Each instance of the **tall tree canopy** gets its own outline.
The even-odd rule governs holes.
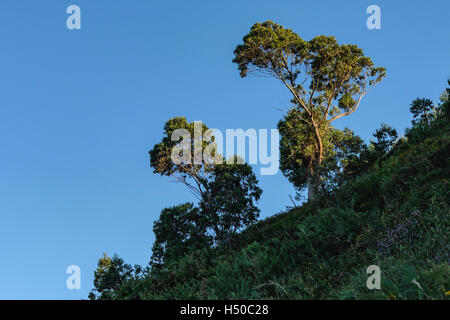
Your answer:
[[[243,43],[237,46],[234,52],[235,56],[233,62],[237,63],[242,78],[250,74],[257,74],[272,77],[279,80],[292,94],[294,103],[298,110],[298,119],[305,123],[305,129],[309,132],[307,138],[309,142],[313,138],[311,151],[314,155],[312,162],[307,164],[309,199],[314,198],[319,182],[317,170],[322,164],[326,150],[324,137],[330,129],[330,124],[337,119],[352,114],[359,106],[362,99],[385,75],[385,68],[375,67],[370,58],[365,56],[362,50],[355,45],[339,45],[334,37],[321,35],[309,41],[304,40],[291,30],[283,27],[271,21],[254,24],[248,34],[244,36]]]

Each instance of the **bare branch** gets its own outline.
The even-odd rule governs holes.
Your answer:
[[[362,94],[360,96],[357,102],[354,107],[347,112],[340,114],[336,116],[329,120],[329,124],[330,123],[342,117],[349,115],[355,111],[358,107],[361,101],[361,100],[366,93],[365,89]]]

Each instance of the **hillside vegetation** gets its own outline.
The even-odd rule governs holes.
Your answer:
[[[250,225],[238,233],[229,241],[202,247],[185,247],[161,268],[130,266],[117,256],[100,258],[90,299],[450,299],[450,226],[449,222],[450,176],[450,134],[448,88],[439,105],[424,112],[413,108],[431,104],[427,99],[417,100],[411,109],[414,116],[413,125],[402,138],[390,139],[393,131],[386,126],[374,135],[378,140],[369,143],[351,158],[351,168],[346,175],[339,173],[333,175],[318,193],[314,200]],[[365,270],[373,264],[381,268],[381,290],[369,290],[365,284],[369,275]]]

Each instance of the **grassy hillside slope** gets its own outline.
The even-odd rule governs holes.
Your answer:
[[[184,257],[157,273],[130,267],[117,258],[115,268],[109,267],[97,279],[97,292],[90,296],[105,299],[446,299],[450,298],[450,245],[449,241],[450,157],[450,127],[447,115],[429,124],[418,124],[408,131],[405,138],[400,140],[387,156],[379,159],[354,180],[334,189],[331,193],[317,201],[268,218],[244,230],[233,243],[226,247],[199,250],[187,253]],[[366,268],[375,264],[381,268],[381,290],[369,290],[366,285],[368,276]]]

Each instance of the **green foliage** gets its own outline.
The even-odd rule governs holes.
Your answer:
[[[354,95],[358,94],[369,85],[373,85],[381,80],[385,74],[385,68],[375,68],[370,58],[364,56],[363,51],[354,45],[339,45],[334,37],[319,36],[308,42],[304,40],[290,29],[286,29],[270,20],[263,23],[255,23],[248,34],[243,39],[243,44],[237,46],[234,52],[235,56],[233,62],[237,63],[242,77],[246,77],[249,72],[259,72],[295,82],[302,72],[306,72],[314,84],[309,89],[317,92],[313,97],[319,102],[334,99],[342,102],[341,106],[348,111],[353,106],[348,104],[355,102]],[[308,88],[301,84],[297,84],[294,89],[301,94],[307,93]]]
[[[325,128],[320,128],[323,148],[323,161],[320,167],[315,165],[315,149],[314,145],[315,137],[308,124],[302,121],[299,110],[293,107],[279,123],[278,126],[281,136],[280,147],[280,169],[299,192],[307,185],[310,167],[313,166],[314,171],[320,172],[322,188],[329,189],[333,187],[338,183],[351,178],[355,175],[359,173],[358,163],[360,162],[359,156],[365,147],[361,138],[357,136],[348,128],[341,130],[335,128],[330,124]]]
[[[389,126],[386,124],[382,124],[381,128],[377,130],[376,131],[373,135],[377,140],[376,142],[372,142],[374,149],[377,154],[379,158],[381,158],[390,151],[391,148],[398,137],[397,131],[393,128]]]
[[[154,270],[159,270],[180,258],[188,251],[210,246],[212,241],[211,237],[206,234],[209,223],[206,216],[201,213],[199,209],[195,207],[192,203],[186,203],[162,210],[161,214],[158,220],[154,222],[153,229],[156,241],[154,242],[152,252],[151,265]]]
[[[164,128],[164,135],[162,141],[155,145],[153,149],[149,151],[150,159],[150,166],[154,169],[154,173],[172,177],[177,181],[182,183],[199,199],[204,198],[207,180],[217,161],[222,160],[222,156],[216,153],[216,148],[215,139],[211,132],[206,125],[200,122],[195,122],[189,123],[185,117],[175,117],[166,122]],[[178,159],[175,162],[174,158]]]
[[[410,112],[412,113],[414,119],[412,122],[413,124],[421,122],[425,122],[428,124],[430,120],[430,118],[434,116],[435,114],[435,109],[434,104],[430,99],[422,98],[417,98],[417,99],[413,101],[410,108]]]
[[[259,214],[259,210],[254,203],[259,200],[262,191],[258,186],[256,177],[248,164],[241,164],[236,162],[218,165],[213,168],[209,179],[205,184],[205,198],[200,201],[198,209],[191,203],[187,203],[173,207],[164,209],[159,218],[154,224],[153,230],[156,238],[152,251],[151,266],[153,271],[159,271],[169,268],[171,264],[175,263],[187,253],[204,248],[212,248],[212,246],[223,246],[232,242],[238,231],[256,222]]]
[[[139,266],[132,267],[131,265],[127,264],[119,257],[115,254],[112,258],[104,254],[102,258],[99,259],[97,269],[94,273],[94,289],[89,295],[90,299],[108,300],[115,299],[137,299],[139,295],[136,289],[140,283],[145,271]]]
[[[428,267],[424,267],[419,270],[412,265],[409,260],[402,260],[390,258],[384,261],[379,267],[383,270],[382,277],[381,289],[370,293],[365,287],[365,276],[361,276],[363,272],[353,277],[350,282],[341,292],[339,298],[344,299],[384,300],[434,300],[438,299],[443,300],[448,300],[450,294],[448,289],[450,286],[450,269],[447,263],[437,264],[432,264]]]
[[[301,113],[297,108],[292,108],[278,124],[278,128],[281,136],[280,145],[280,168],[283,173],[294,186],[299,190],[303,189],[306,185],[308,176],[308,167],[313,165],[315,154],[315,137],[308,124],[301,119]],[[331,152],[327,147],[326,153],[327,155]]]
[[[207,225],[214,237],[215,242],[222,245],[232,240],[233,237],[241,228],[246,227],[256,222],[259,215],[259,210],[254,203],[260,199],[262,191],[258,186],[258,181],[251,168],[248,164],[241,164],[235,159],[234,163],[218,165],[214,168],[213,177],[207,184],[208,198],[203,200],[200,205],[202,209],[202,213],[207,221]]]

